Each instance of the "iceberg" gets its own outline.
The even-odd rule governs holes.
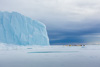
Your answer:
[[[39,45],[44,46],[49,45],[49,40],[48,35],[46,30],[46,26],[42,23],[38,21],[34,20],[33,20],[30,18],[20,14],[21,13],[13,12],[12,13],[6,12],[0,12],[0,42],[3,43],[11,44],[22,45]]]

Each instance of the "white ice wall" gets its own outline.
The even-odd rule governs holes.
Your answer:
[[[8,13],[10,12],[0,12],[0,42],[3,43],[11,44],[24,45],[49,45],[49,41],[46,29],[46,26],[42,23],[38,21],[33,20],[30,18],[24,16],[16,12]]]

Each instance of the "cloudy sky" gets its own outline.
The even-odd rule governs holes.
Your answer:
[[[38,20],[46,24],[51,45],[52,44],[58,44],[81,43],[100,43],[100,12],[100,0],[0,0],[0,11],[7,11],[11,12],[13,11],[18,12],[26,16],[30,17],[34,20]]]

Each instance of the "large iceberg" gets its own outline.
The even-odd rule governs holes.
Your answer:
[[[10,12],[0,12],[0,42],[3,43],[11,44],[22,45],[42,45],[44,46],[49,45],[49,40],[46,29],[46,26],[42,23],[38,21],[32,20],[32,19],[20,14],[16,12],[8,13]]]

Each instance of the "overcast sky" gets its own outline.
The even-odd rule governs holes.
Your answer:
[[[7,11],[11,12],[14,11],[22,14],[31,18],[35,20],[38,20],[46,24],[51,44],[59,44],[76,43],[100,43],[100,12],[100,0],[0,0],[0,11]]]

